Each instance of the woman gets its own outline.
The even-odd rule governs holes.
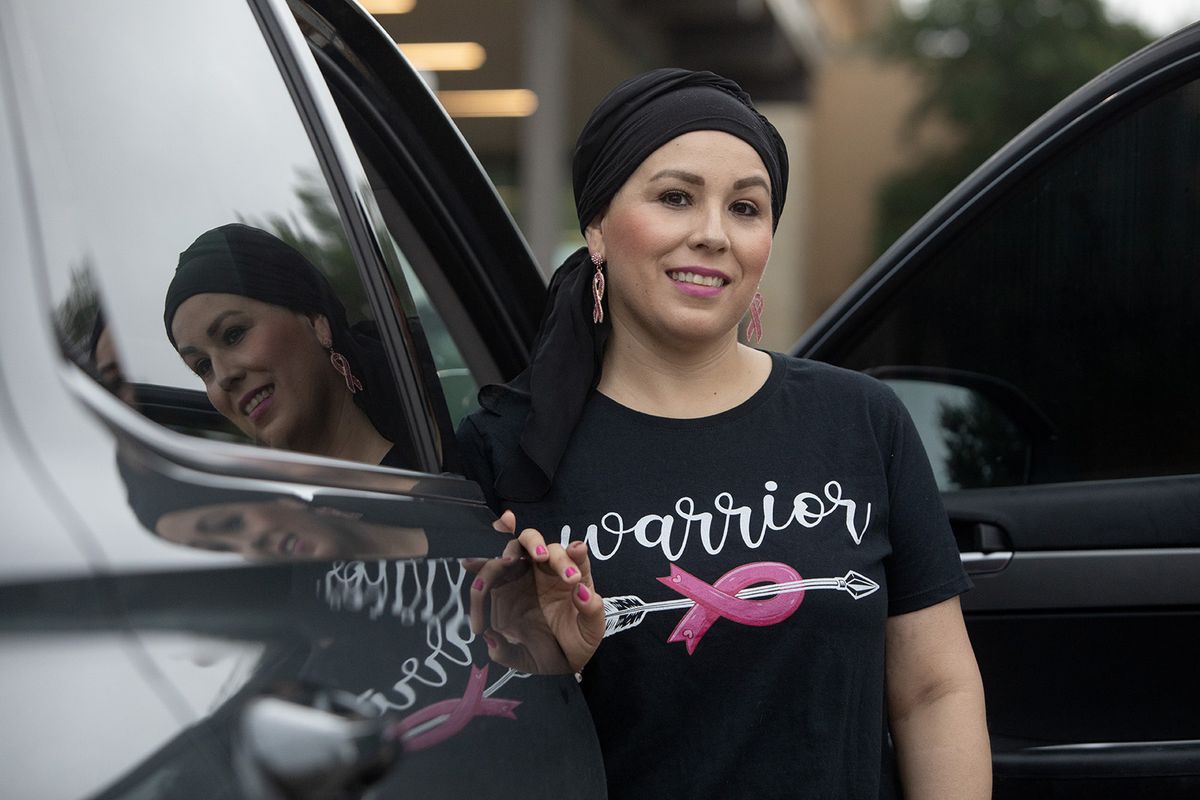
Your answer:
[[[465,457],[496,511],[514,512],[527,553],[563,582],[579,581],[593,601],[573,604],[581,652],[605,635],[582,674],[615,797],[898,797],[990,797],[990,769],[981,684],[956,598],[968,586],[922,446],[903,407],[887,387],[859,374],[739,345],[737,325],[749,307],[752,328],[761,324],[759,285],[784,200],[788,163],[783,141],[735,83],[711,74],[666,68],[628,80],[601,102],[579,137],[573,172],[577,211],[587,245],[557,271],[530,369],[510,385],[484,389],[480,410],[459,429]],[[605,630],[600,633],[591,582],[605,590]]]
[[[170,340],[189,367],[203,380],[211,404],[245,434],[265,446],[391,466],[406,466],[393,444],[390,420],[400,401],[387,373],[381,343],[363,324],[350,328],[344,307],[325,278],[301,253],[265,231],[242,224],[230,224],[205,232],[183,253],[166,295],[164,321]]]

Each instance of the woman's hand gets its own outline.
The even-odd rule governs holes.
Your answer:
[[[472,587],[471,617],[472,631],[483,636],[493,659],[527,672],[546,672],[551,658],[538,631],[547,627],[572,672],[580,671],[595,651],[604,635],[604,614],[602,602],[593,585],[586,545],[582,542],[572,542],[565,548],[558,544],[547,544],[539,531],[529,528],[506,546],[503,558],[490,560],[478,572]],[[498,530],[512,533],[515,529],[515,516],[507,510],[494,525]],[[517,561],[522,554],[527,558],[522,564],[531,567],[527,578],[533,581],[533,588],[516,586],[516,578],[526,576]],[[490,615],[484,611],[484,599],[491,600]]]

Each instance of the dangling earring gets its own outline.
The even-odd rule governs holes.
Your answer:
[[[598,253],[593,252],[590,257],[595,269],[592,285],[592,291],[594,300],[593,319],[594,324],[601,324],[604,319],[604,314],[602,302],[605,290],[605,279],[601,268],[605,262],[603,257]]]
[[[352,371],[349,363],[345,356],[332,348],[332,341],[321,341],[322,346],[327,350],[331,362],[335,370],[342,376],[351,395],[363,390],[364,386]]]
[[[746,333],[747,341],[754,340],[756,343],[761,342],[763,334],[762,315],[764,307],[764,299],[761,291],[756,290],[749,307],[750,319],[746,329]]]

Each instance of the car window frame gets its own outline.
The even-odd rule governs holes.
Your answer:
[[[896,241],[832,304],[791,348],[792,355],[836,363],[862,333],[863,321],[889,302],[913,274],[923,269],[943,246],[964,232],[1012,187],[1083,138],[1183,84],[1200,79],[1200,24],[1195,24],[1149,46],[1090,81],[1044,115],[975,170]]]
[[[427,473],[441,473],[442,446],[429,389],[423,378],[415,337],[405,323],[397,293],[407,291],[403,284],[392,284],[387,261],[394,257],[379,239],[388,235],[381,213],[369,191],[366,177],[328,89],[285,0],[247,0],[312,144],[324,178],[334,200],[388,358],[388,363],[400,395],[400,414],[405,421],[415,459],[412,468]]]

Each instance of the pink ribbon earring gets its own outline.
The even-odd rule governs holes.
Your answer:
[[[764,308],[764,299],[761,291],[756,291],[751,301],[749,309],[750,319],[746,329],[746,335],[747,341],[761,342],[763,335],[762,313]]]
[[[322,346],[327,350],[332,366],[342,376],[351,395],[363,390],[363,384],[352,371],[349,363],[345,356],[332,348],[332,342],[321,342]]]
[[[604,319],[604,314],[602,302],[605,290],[605,279],[602,270],[604,259],[599,253],[592,252],[590,257],[595,269],[592,285],[592,290],[594,302],[593,313],[593,324],[601,324]]]

